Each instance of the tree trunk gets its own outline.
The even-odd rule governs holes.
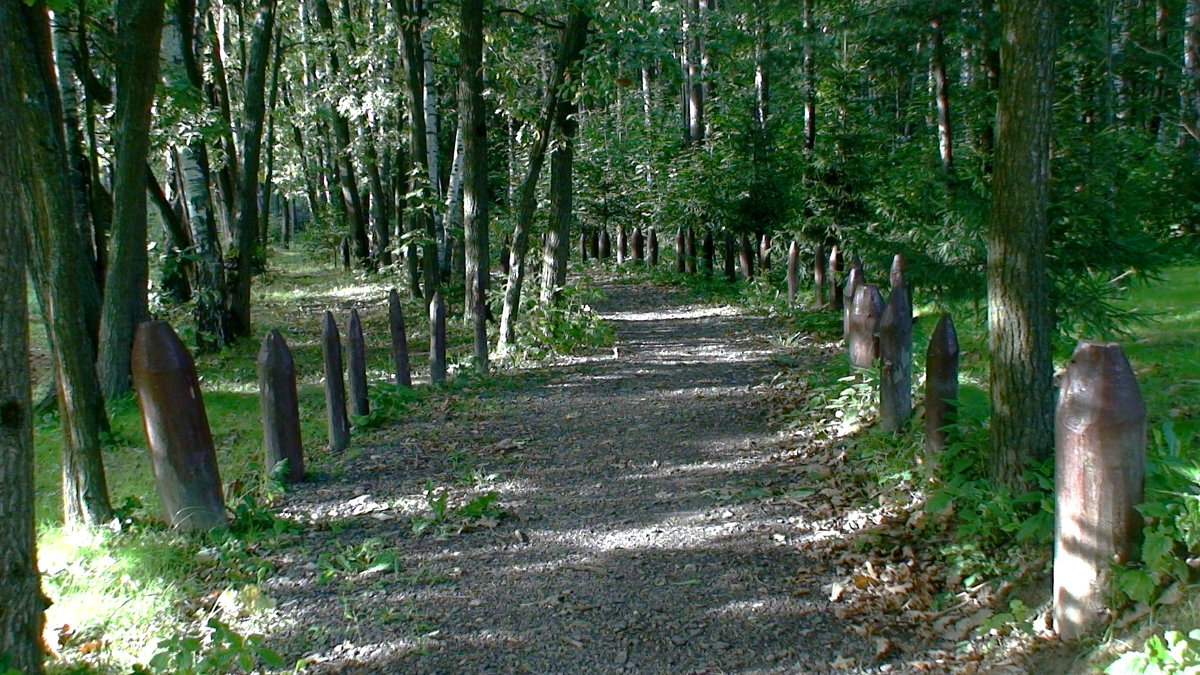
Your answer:
[[[130,356],[136,325],[148,315],[147,282],[148,276],[146,198],[144,169],[149,147],[151,113],[159,62],[159,48],[164,12],[164,0],[116,0],[113,10],[116,20],[116,112],[113,129],[114,151],[113,201],[114,207],[110,263],[106,276],[99,342],[98,375],[104,398],[112,400],[130,389]]]
[[[0,653],[8,656],[7,666],[23,673],[41,673],[43,657],[42,629],[46,602],[41,593],[37,562],[34,499],[34,455],[32,442],[27,302],[26,297],[26,243],[22,233],[34,227],[29,211],[35,201],[13,197],[24,196],[33,183],[37,166],[21,120],[29,113],[27,96],[38,93],[36,81],[31,81],[27,69],[15,67],[17,60],[33,58],[24,19],[33,10],[20,3],[0,3],[0,52],[5,53],[5,67],[0,68],[0,167],[0,190],[9,197],[0,201],[0,277],[6,281],[0,285],[0,374],[0,476],[5,484],[0,496],[0,598]]]
[[[515,320],[519,307],[529,235],[535,209],[537,181],[540,174],[567,71],[579,58],[585,45],[590,17],[579,4],[572,4],[570,12],[547,87],[537,126],[536,139],[530,153],[528,171],[520,189],[520,201],[512,251],[510,255],[508,282],[506,286],[500,329],[499,349],[503,351],[515,344]]]
[[[815,62],[813,55],[812,41],[816,39],[817,32],[813,30],[811,17],[813,0],[803,0],[802,17],[804,32],[806,38],[803,49],[802,64],[802,72],[804,99],[804,149],[810,151],[815,148],[816,126],[816,85]]]
[[[930,61],[930,65],[935,85],[935,96],[937,112],[937,123],[940,159],[943,172],[950,173],[953,168],[953,137],[950,114],[949,85],[946,68],[943,23],[941,17],[936,17],[931,22],[932,39]]]
[[[488,373],[488,351],[486,294],[489,276],[489,257],[488,223],[489,211],[487,169],[487,111],[483,97],[483,0],[462,0],[461,16],[459,89],[462,153],[461,201],[465,246],[465,272],[467,313],[474,327],[474,357],[477,371],[482,374]],[[450,198],[454,199],[454,181],[452,177]]]
[[[234,335],[245,338],[251,334],[250,293],[254,264],[258,247],[259,172],[266,108],[266,75],[274,30],[275,0],[261,0],[252,30],[251,45],[246,71],[243,118],[242,122],[243,164],[239,194],[239,207],[237,231],[237,244],[238,250],[235,281],[230,301]]]
[[[1181,147],[1190,143],[1194,147],[1200,143],[1200,0],[1187,0],[1184,33],[1183,83],[1183,109],[1181,115],[1181,122],[1185,133],[1181,136],[1180,143]]]
[[[556,304],[561,296],[561,288],[565,286],[572,214],[574,139],[578,125],[572,115],[576,110],[576,105],[570,100],[559,100],[555,123],[556,139],[551,157],[550,198],[550,222],[543,251],[542,284],[540,299],[544,305]]]
[[[1028,462],[1048,457],[1053,447],[1053,413],[1052,366],[1050,356],[1052,322],[1045,254],[1048,230],[1047,213],[1055,49],[1054,0],[1001,0],[1000,9],[1004,24],[1001,51],[1002,76],[998,109],[993,201],[988,238],[988,264],[989,346],[991,354],[992,450],[991,476],[996,483],[1020,489]]]
[[[425,87],[425,60],[422,34],[425,17],[424,0],[403,0],[395,5],[399,16],[410,112],[409,139],[412,184],[408,193],[433,196],[431,182],[437,178],[430,174],[427,130],[424,99]],[[436,226],[431,209],[426,205],[409,205],[409,231],[423,236],[425,241],[422,247],[422,264],[426,299],[431,300],[440,283]]]

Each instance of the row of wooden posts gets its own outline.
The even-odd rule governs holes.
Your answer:
[[[1056,420],[1054,619],[1059,635],[1068,640],[1087,632],[1103,620],[1112,561],[1130,561],[1136,549],[1142,519],[1134,507],[1142,501],[1146,435],[1146,411],[1134,374],[1119,344],[1081,341],[1061,381]],[[133,349],[133,380],[139,399],[157,489],[168,521],[180,529],[208,529],[228,526],[213,442],[192,357],[168,323],[153,320],[138,327]],[[850,362],[858,368],[880,368],[879,426],[894,433],[911,417],[912,303],[902,255],[894,258],[890,275],[890,296],[886,303],[877,285],[867,283],[858,256],[851,261],[844,285],[839,287],[837,250],[831,252],[828,276],[824,251],[818,246],[814,271],[814,304],[843,310],[843,330]],[[282,335],[273,329],[265,338],[257,362],[267,472],[286,460],[285,480],[301,481],[304,473],[294,362]],[[958,389],[958,341],[949,313],[940,316],[926,352],[925,422],[927,450],[932,458],[945,447],[947,430],[953,421]],[[347,413],[341,341],[332,312],[326,311],[321,324],[329,445],[336,452],[349,444],[350,418]],[[369,415],[364,340],[357,310],[351,310],[348,328],[350,415]],[[412,386],[403,309],[395,289],[389,295],[389,320],[397,384]],[[437,293],[430,305],[430,383],[444,385],[446,374],[445,304]],[[789,251],[788,293],[794,303],[798,287],[798,246],[793,243]]]
[[[1078,344],[1060,381],[1055,420],[1055,547],[1053,573],[1054,627],[1062,639],[1071,640],[1092,631],[1105,620],[1113,564],[1134,561],[1143,521],[1135,507],[1143,501],[1146,453],[1147,413],[1134,373],[1119,344],[1083,340]],[[856,368],[879,368],[879,427],[895,433],[912,414],[911,385],[913,320],[911,294],[906,281],[904,257],[896,254],[890,272],[891,293],[886,303],[877,285],[867,283],[858,257],[852,261],[843,289],[837,289],[836,273],[829,275],[831,297],[842,299],[844,336],[850,363]],[[926,351],[925,422],[927,456],[933,461],[947,443],[947,432],[954,420],[958,386],[959,345],[951,315],[941,314]],[[824,305],[825,256],[818,246],[814,267],[814,304]],[[789,254],[789,297],[795,298],[798,251],[794,243]]]
[[[133,347],[132,370],[157,489],[166,519],[174,527],[188,531],[227,527],[225,504],[212,437],[194,360],[171,326],[166,321],[149,321],[138,326]],[[287,482],[301,482],[305,473],[294,359],[280,331],[270,330],[256,359],[264,440],[265,471]],[[363,331],[357,309],[351,309],[347,332],[348,369],[344,364],[340,334],[331,310],[324,312],[321,337],[329,448],[340,452],[349,445],[351,416],[366,416],[370,411]],[[397,385],[412,386],[408,345],[403,309],[396,290],[389,292],[389,321]],[[438,387],[446,382],[446,306],[438,293],[430,304],[430,383]],[[347,405],[346,372],[349,380],[349,409]]]

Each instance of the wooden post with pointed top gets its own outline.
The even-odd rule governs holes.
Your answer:
[[[349,443],[349,425],[346,407],[346,395],[343,371],[344,366],[339,332],[331,311],[326,310],[322,321],[322,347],[325,382],[325,390],[329,447],[331,451],[340,452],[345,450]]]
[[[578,236],[578,248],[581,262],[585,263],[589,260],[588,247],[588,242],[589,238],[586,232],[581,231]]]
[[[945,448],[947,441],[947,426],[955,421],[958,392],[959,347],[955,328],[950,314],[946,313],[941,316],[930,339],[926,354],[925,421],[927,463],[933,467],[937,456]]]
[[[348,348],[348,370],[350,414],[356,416],[364,416],[369,414],[368,386],[366,372],[365,342],[359,315],[356,308],[352,308],[349,321],[347,338]]]
[[[759,268],[764,277],[768,275],[771,268],[771,254],[772,240],[769,233],[764,233],[761,237],[759,243]]]
[[[736,281],[736,267],[737,247],[735,238],[732,232],[726,231],[723,244],[723,249],[724,275],[727,282],[732,283]]]
[[[901,283],[893,288],[886,307],[881,317],[878,330],[879,336],[880,379],[879,386],[879,424],[883,431],[893,433],[899,430],[909,418],[912,409],[911,388],[912,354],[912,307],[908,288],[901,277]]]
[[[140,324],[136,330],[131,358],[132,382],[138,398],[157,491],[167,520],[171,526],[183,530],[203,530],[228,527],[215,450],[193,358],[166,321],[149,321]]]
[[[703,274],[706,279],[710,279],[713,277],[715,261],[715,242],[711,229],[706,229],[702,241],[702,252],[701,254],[702,262],[701,266]]]
[[[1111,566],[1132,560],[1144,520],[1135,507],[1143,500],[1146,445],[1146,409],[1134,374],[1119,344],[1080,341],[1062,378],[1055,422],[1056,430],[1055,480],[1056,492],[1055,523],[1055,555],[1053,569],[1054,625],[1062,640],[1075,640],[1103,622],[1111,589]]]
[[[607,229],[601,229],[598,236],[598,256],[602,261],[606,261],[611,258],[611,241]]]
[[[644,262],[645,258],[645,245],[643,233],[640,227],[634,227],[632,234],[632,258],[634,262],[640,264]]]
[[[430,337],[430,383],[434,386],[443,386],[446,382],[447,365],[446,338],[446,311],[444,301],[440,291],[435,293],[429,309]]]
[[[893,261],[890,270],[889,278],[891,289],[906,284],[906,279],[907,263],[904,255],[899,253],[894,255]]]
[[[624,225],[617,226],[616,245],[616,261],[618,265],[623,265],[628,259],[628,237]]]
[[[857,287],[854,298],[852,311],[849,319],[848,350],[851,365],[860,368],[872,368],[878,353],[878,340],[876,334],[881,316],[884,310],[884,302],[878,287],[872,284],[864,284]]]
[[[789,246],[786,276],[788,307],[795,307],[799,291],[799,243],[793,240]],[[821,292],[819,286],[817,292],[819,298]]]
[[[344,270],[350,270],[351,268],[350,241],[348,237],[343,237],[340,242],[339,248],[340,252],[341,265]]]
[[[396,289],[389,290],[389,326],[391,335],[394,361],[396,374],[395,379],[397,385],[408,387],[412,386],[407,337],[402,305]]]
[[[857,267],[851,267],[847,276],[844,291],[841,295],[843,299],[843,336],[848,342],[851,328],[851,316],[854,310],[854,305],[857,289],[863,285],[863,278],[861,269]]]
[[[686,272],[694,275],[697,271],[697,253],[695,227],[688,226],[686,229],[685,242],[685,256]]]
[[[300,426],[294,361],[289,348],[278,330],[271,330],[264,339],[257,361],[260,402],[264,439],[264,466],[268,476],[273,475],[279,462],[286,462],[286,472],[282,477],[285,482],[298,482],[304,479],[304,465]]]
[[[651,268],[657,266],[659,258],[659,242],[655,229],[651,228],[649,231],[647,239],[648,257],[648,263]]]
[[[829,298],[833,309],[839,312],[844,311],[845,304],[840,283],[840,275],[842,271],[842,257],[839,246],[835,244],[832,246],[829,257],[829,274],[828,278],[829,288]]]

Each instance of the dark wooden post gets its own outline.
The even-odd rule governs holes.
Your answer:
[[[908,287],[903,283],[893,288],[886,307],[880,319],[878,332],[879,337],[880,379],[879,423],[882,430],[894,433],[902,427],[910,416],[912,408],[911,391],[912,349],[912,308]]]
[[[506,276],[510,273],[511,265],[510,255],[511,251],[511,239],[509,235],[506,235],[499,252],[499,262],[501,274]]]
[[[816,246],[813,263],[814,307],[821,310],[826,307],[825,291],[826,275],[826,260],[824,244],[819,242]],[[792,282],[792,268],[791,255],[789,251],[789,289]],[[798,288],[798,245],[794,241],[792,245],[797,251],[797,258],[796,283]]]
[[[841,312],[845,309],[845,304],[841,289],[840,277],[842,270],[842,257],[839,246],[835,244],[830,251],[829,260],[829,275],[828,279],[829,289],[829,300],[834,310]]]
[[[843,299],[843,334],[845,339],[849,339],[851,323],[851,315],[854,310],[854,305],[857,289],[863,285],[863,278],[861,269],[856,267],[851,267],[847,276],[844,291],[841,295]]]
[[[647,246],[648,250],[648,263],[651,268],[657,266],[659,257],[659,244],[655,228],[649,229]]]
[[[1112,564],[1131,561],[1144,520],[1134,507],[1143,500],[1146,441],[1146,409],[1134,374],[1119,344],[1081,341],[1075,350],[1060,385],[1060,394],[1056,417],[1056,466],[1055,553],[1053,572],[1055,629],[1063,640],[1076,639],[1104,621]]]
[[[278,330],[271,330],[265,338],[258,356],[257,365],[265,455],[264,466],[268,476],[273,474],[279,462],[286,461],[286,472],[282,477],[285,482],[300,482],[304,476],[303,448],[301,439],[294,359],[284,339]]]
[[[753,279],[755,266],[754,263],[754,251],[749,237],[747,233],[742,233],[740,237],[740,246],[739,259],[743,281],[749,281]]]
[[[799,289],[799,243],[793,240],[789,246],[786,276],[788,306],[792,307],[796,306]],[[816,293],[820,298],[821,291],[819,286]]]
[[[351,270],[351,258],[350,251],[351,253],[350,241],[348,237],[343,237],[340,242],[340,251],[342,268],[345,270]]]
[[[356,308],[352,308],[349,321],[347,341],[349,353],[348,364],[350,413],[355,416],[364,416],[369,414],[368,386],[366,372],[365,342],[362,330],[360,318]]]
[[[599,260],[601,258],[600,251],[600,231],[596,230],[593,230],[590,235],[588,244],[591,257],[593,259]]]
[[[724,237],[723,249],[724,257],[724,274],[727,282],[732,283],[736,280],[736,239],[732,232],[726,231]]]
[[[617,229],[616,261],[618,265],[624,264],[628,258],[628,240],[625,225],[619,225]]]
[[[585,232],[581,231],[578,236],[578,245],[580,258],[581,262],[587,263],[589,257],[588,247],[589,239],[589,235]]]
[[[446,311],[444,301],[440,291],[435,293],[429,309],[430,337],[430,383],[434,386],[443,386],[446,382]]]
[[[933,466],[947,442],[947,432],[945,427],[955,421],[958,390],[959,347],[955,328],[950,314],[946,313],[941,316],[930,339],[926,355],[925,420],[927,464]]]
[[[408,387],[412,387],[407,337],[402,305],[396,289],[392,288],[389,293],[389,324],[391,336],[396,376],[395,377],[396,384]]]
[[[767,276],[771,268],[771,252],[772,240],[769,233],[765,233],[760,237],[759,248],[759,267],[764,276]]]
[[[611,258],[611,241],[607,229],[601,229],[598,236],[598,248],[599,258],[606,261]]]
[[[675,240],[675,251],[676,255],[675,266],[676,273],[684,273],[686,269],[686,260],[685,245],[686,235],[684,226],[680,226],[677,230]]]
[[[694,274],[697,272],[697,254],[695,228],[688,225],[686,229],[685,244],[685,260],[687,273]]]
[[[851,365],[860,368],[872,368],[878,353],[878,344],[876,334],[880,318],[884,309],[884,302],[878,287],[872,284],[862,284],[856,289],[849,322],[848,351]]]
[[[642,263],[645,259],[645,250],[643,234],[640,227],[634,227],[632,235],[632,254],[633,260],[637,263]]]
[[[132,382],[138,398],[156,486],[166,519],[172,526],[182,530],[202,530],[228,527],[220,479],[212,437],[193,359],[170,325],[163,321],[149,321],[138,325],[131,354]]]
[[[326,309],[322,324],[322,347],[324,367],[326,404],[329,447],[331,451],[338,452],[345,450],[349,443],[349,424],[347,414],[345,385],[343,377],[343,358],[340,337],[336,323],[331,312]]]

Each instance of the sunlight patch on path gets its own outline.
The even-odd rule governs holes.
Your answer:
[[[674,320],[686,320],[716,317],[739,316],[744,313],[737,308],[730,306],[723,306],[719,307],[695,308],[687,308],[660,310],[649,312],[604,312],[600,313],[601,318],[616,321],[639,322],[656,322]]]

